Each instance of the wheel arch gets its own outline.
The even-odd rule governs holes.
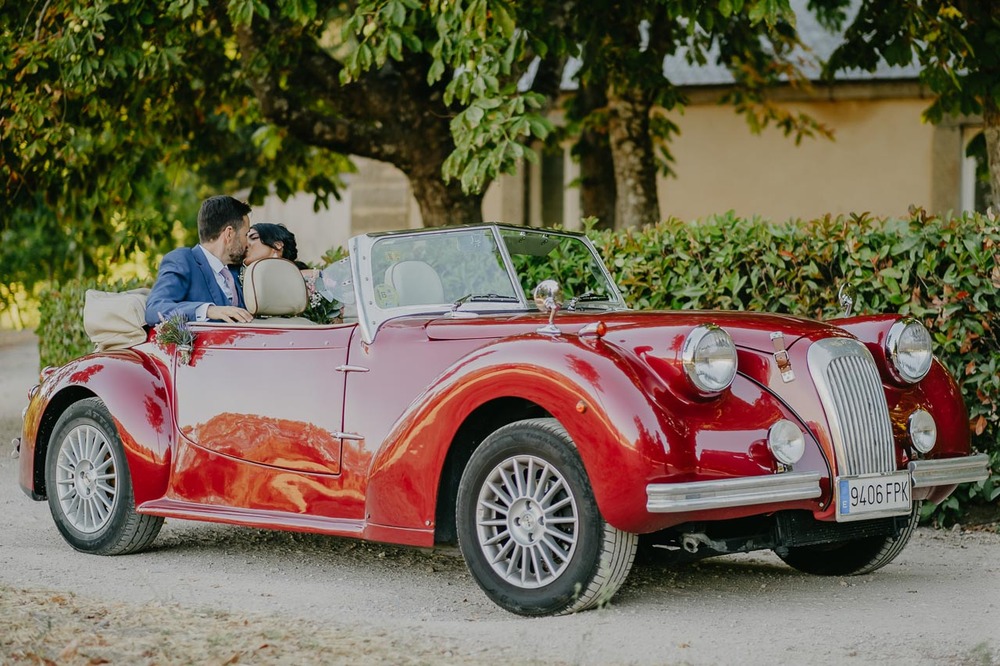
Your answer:
[[[32,481],[32,489],[38,499],[43,499],[47,497],[47,489],[45,481],[45,463],[49,445],[55,426],[61,416],[72,404],[91,397],[97,397],[92,391],[81,386],[69,386],[55,394],[49,402],[40,419],[35,440]]]
[[[418,540],[426,545],[450,538],[453,518],[449,518],[438,531],[438,522],[453,506],[453,482],[473,450],[486,435],[509,422],[545,415],[556,419],[576,442],[604,518],[617,528],[636,532],[646,507],[645,480],[663,473],[672,454],[670,440],[676,434],[668,431],[669,418],[647,392],[643,381],[629,361],[607,347],[569,336],[557,340],[537,338],[508,339],[485,347],[442,374],[445,381],[437,382],[399,419],[382,442],[371,462],[366,502],[368,529],[418,530],[425,535]],[[624,485],[601,471],[612,469],[635,480]],[[503,413],[508,408],[515,408],[513,416]]]
[[[459,483],[463,472],[474,451],[488,435],[507,424],[531,418],[551,416],[546,410],[532,401],[516,397],[502,397],[491,400],[472,411],[458,428],[448,449],[438,483],[435,526],[435,543],[454,543],[457,536],[455,513]]]
[[[127,352],[83,357],[58,369],[50,379],[51,386],[43,386],[43,394],[48,396],[31,436],[34,446],[30,479],[32,496],[39,500],[47,496],[44,475],[46,457],[55,426],[61,416],[72,404],[88,398],[99,398],[115,423],[132,477],[136,504],[162,496],[165,492],[169,478],[169,464],[174,441],[173,420],[167,388],[160,371],[152,360],[134,352]]]

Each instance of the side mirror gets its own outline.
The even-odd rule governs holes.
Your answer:
[[[533,298],[536,305],[541,312],[549,314],[549,320],[547,325],[538,329],[538,333],[549,335],[557,335],[561,333],[560,329],[554,325],[554,318],[556,313],[562,305],[562,291],[559,283],[555,280],[550,279],[543,281],[537,285],[533,291]]]

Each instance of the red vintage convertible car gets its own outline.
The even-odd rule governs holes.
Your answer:
[[[895,559],[910,538],[921,501],[940,502],[960,483],[986,478],[987,455],[971,455],[967,413],[954,380],[932,354],[930,335],[918,321],[895,315],[849,317],[826,323],[780,315],[712,311],[638,312],[629,309],[588,238],[579,234],[492,224],[364,235],[352,239],[345,274],[325,273],[346,306],[343,320],[321,326],[295,316],[307,303],[300,273],[279,259],[260,261],[244,288],[259,318],[249,324],[191,323],[192,349],[158,345],[155,330],[130,347],[103,351],[42,372],[42,382],[31,390],[20,440],[20,485],[35,500],[47,499],[56,525],[72,548],[107,555],[137,552],[152,544],[165,517],[328,534],[425,547],[456,540],[476,582],[501,607],[524,616],[575,612],[608,601],[629,574],[640,535],[683,559],[770,548],[790,566],[809,573],[833,575],[868,573]]]

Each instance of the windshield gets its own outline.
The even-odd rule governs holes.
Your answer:
[[[564,235],[541,231],[527,230],[501,229],[500,234],[511,258],[526,298],[533,305],[532,290],[543,280],[554,279],[559,283],[565,300],[576,308],[603,303],[618,303],[619,298],[616,290],[608,280],[602,264],[581,237]]]
[[[563,308],[571,310],[601,310],[625,308],[624,303],[596,251],[584,235],[541,229],[484,225],[476,227],[429,229],[355,236],[351,241],[350,264],[356,280],[352,286],[357,290],[360,322],[364,339],[370,342],[383,322],[399,316],[436,313],[451,317],[473,317],[478,313],[535,310],[533,291],[544,280],[556,280],[560,283]],[[331,279],[338,284],[346,282],[331,274]]]
[[[400,236],[392,236],[380,239],[372,246],[371,261],[373,278],[381,283],[375,284],[375,303],[380,309],[418,305],[433,305],[450,304],[472,297],[491,297],[517,302],[516,292],[497,246],[491,228],[480,228]]]

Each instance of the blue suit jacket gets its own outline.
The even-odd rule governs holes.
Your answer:
[[[165,255],[161,263],[156,281],[147,298],[145,317],[147,325],[154,326],[160,322],[160,315],[168,317],[178,312],[182,313],[188,320],[194,320],[197,308],[205,302],[223,306],[231,304],[218,284],[204,251],[200,248],[178,248]],[[239,307],[245,307],[242,290],[237,273],[230,269],[234,276],[237,292]]]

